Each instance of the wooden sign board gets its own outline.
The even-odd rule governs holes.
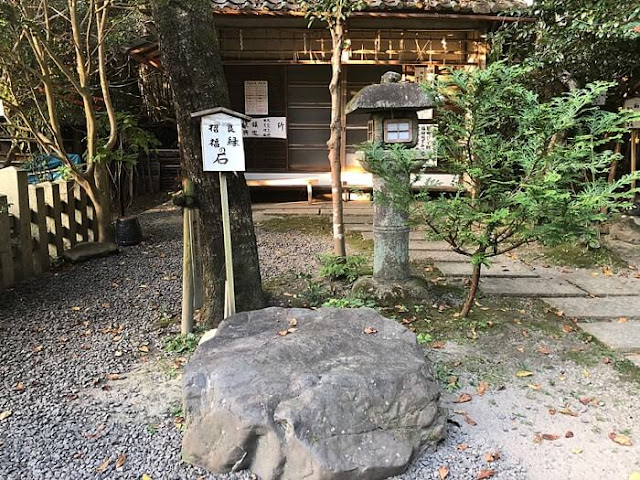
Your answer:
[[[435,136],[438,128],[436,124],[419,124],[418,139],[415,149],[418,150],[418,158],[430,158],[426,165],[434,167],[437,166],[437,159],[435,155]]]
[[[243,141],[243,119],[223,112],[201,116],[201,130],[204,171],[245,171],[245,155]]]
[[[636,98],[632,98],[625,101],[624,106],[625,108],[633,110],[640,112],[640,97],[634,97]],[[629,126],[629,128],[634,129],[640,129],[640,121],[635,121],[637,122],[631,122]]]

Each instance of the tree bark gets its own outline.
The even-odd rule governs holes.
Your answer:
[[[344,45],[344,32],[342,23],[338,22],[331,30],[333,44],[331,61],[332,75],[329,87],[331,98],[331,111],[330,138],[327,143],[328,149],[328,156],[331,172],[332,194],[332,214],[334,249],[334,254],[342,257],[346,256],[345,236],[343,214],[341,167],[340,158],[341,106],[340,102],[341,94],[340,90],[341,58]]]
[[[153,16],[159,35],[163,65],[170,79],[173,91],[183,174],[194,183],[195,194],[200,212],[198,225],[201,233],[202,247],[200,253],[202,260],[203,303],[202,318],[208,325],[216,326],[223,318],[225,272],[218,173],[203,171],[199,120],[191,119],[191,113],[218,106],[229,107],[230,102],[219,50],[219,46],[211,5],[208,0],[153,0],[152,5]],[[249,192],[243,172],[236,175],[229,174],[228,181],[237,311],[258,309],[264,307],[264,302]]]
[[[460,313],[461,318],[466,318],[470,312],[474,302],[477,292],[479,284],[480,277],[482,264],[478,263],[479,264],[474,264],[473,269],[472,275],[470,279],[470,287],[467,299],[466,300]]]

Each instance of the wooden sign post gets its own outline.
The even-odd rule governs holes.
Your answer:
[[[249,122],[251,118],[237,112],[221,107],[194,113],[191,118],[200,118],[203,161],[203,170],[207,172],[212,171],[219,172],[221,202],[224,244],[225,266],[226,273],[224,319],[235,313],[235,298],[232,247],[227,184],[227,175],[231,172],[245,171],[245,157],[243,143],[243,122]]]

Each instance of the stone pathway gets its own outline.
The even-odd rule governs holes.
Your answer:
[[[615,350],[620,352],[640,367],[640,279],[634,276],[614,275],[604,272],[528,265],[512,256],[506,255],[493,259],[492,267],[484,269],[480,287],[482,292],[493,295],[511,297],[540,298],[555,309],[560,310],[569,318],[577,318],[582,329]],[[425,231],[412,231],[410,238],[410,256],[413,261],[431,261],[444,276],[455,278],[464,278],[471,275],[471,267],[467,257],[452,251],[446,242],[426,240]],[[372,210],[370,202],[347,202],[345,206],[345,223],[348,231],[361,233],[365,239],[372,239]],[[327,201],[309,206],[303,202],[296,204],[257,205],[253,211],[260,216],[305,215],[330,215],[331,207]]]

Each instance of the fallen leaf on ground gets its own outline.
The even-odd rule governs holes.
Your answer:
[[[520,377],[520,378],[532,376],[534,375],[533,372],[525,370],[518,370],[515,375],[517,376],[515,377]]]
[[[477,387],[476,389],[477,391],[477,395],[482,396],[483,396],[486,391],[488,390],[489,386],[489,384],[485,381],[481,381]]]
[[[75,311],[80,311],[81,309],[81,307],[77,306],[72,307],[72,310]]]
[[[139,351],[145,353],[149,353],[149,348],[147,346],[143,345],[139,347]]]
[[[276,333],[280,336],[285,336],[289,333],[288,330],[281,330]]]
[[[141,480],[152,480],[152,479],[149,475],[145,473],[145,474],[142,475]]]
[[[458,451],[464,451],[468,449],[468,444],[462,443],[460,444],[458,444],[456,448],[457,448]]]
[[[527,330],[522,330],[522,332],[521,332],[523,337],[528,337],[528,333]]]
[[[100,472],[104,472],[109,466],[110,462],[110,458],[107,458],[101,465],[96,468],[97,471]]]
[[[551,415],[555,415],[557,413],[556,409],[549,409],[548,412]]]
[[[567,431],[565,434],[565,438],[573,438],[574,436],[573,432],[571,431]]]
[[[542,345],[538,347],[538,352],[544,355],[548,355],[551,354],[551,350],[547,347],[543,345]]]
[[[441,349],[445,347],[446,343],[447,342],[441,341],[435,341],[437,342],[432,342],[429,346],[434,349]]]
[[[294,327],[291,327],[287,329],[287,332],[291,334],[296,332],[298,328]]]
[[[578,415],[578,413],[568,408],[566,408],[558,410],[558,413],[565,415],[577,417]]]
[[[565,334],[568,334],[574,331],[574,327],[571,325],[567,324],[563,324],[562,329]]]
[[[22,383],[21,381],[16,384],[15,389],[16,391],[21,392],[25,390],[25,386],[23,382]]]
[[[581,397],[579,400],[582,405],[588,405],[591,401],[590,397]]]
[[[456,410],[454,410],[454,413],[462,416],[466,423],[472,426],[476,426],[477,424],[467,413],[466,411]]]
[[[581,454],[583,451],[583,449],[579,448],[574,448],[573,450],[572,448],[572,453],[575,454]]]
[[[446,466],[440,466],[438,470],[440,480],[445,480],[449,474],[449,468]]]
[[[537,383],[531,383],[533,384],[528,384],[528,386],[530,389],[537,390],[541,390],[541,385]]]
[[[481,470],[477,475],[476,480],[481,480],[489,478],[495,476],[496,472],[495,470]]]
[[[632,446],[632,442],[630,438],[628,436],[612,432],[612,433],[609,434],[609,438],[616,443],[623,446]]]
[[[472,396],[471,395],[467,393],[462,393],[457,399],[452,402],[457,403],[464,403],[468,402],[472,400]]]
[[[605,357],[607,356],[603,357],[603,360],[602,360],[604,364],[610,364],[611,362],[611,361],[610,357]]]
[[[525,353],[525,348],[521,346],[519,347],[518,347],[515,349],[521,353]]]
[[[123,453],[121,453],[118,457],[115,466],[115,468],[118,469],[122,467],[123,467],[126,462],[126,455]]]
[[[614,275],[610,267],[608,266],[604,266],[602,269],[602,271],[605,276],[609,276],[609,277]]]
[[[121,351],[116,351],[114,355],[117,357],[121,357],[123,354],[123,352]]]
[[[367,327],[364,329],[364,333],[367,334],[373,334],[378,333],[377,329],[376,329],[373,327]]]
[[[12,415],[12,411],[8,410],[0,412],[0,421],[2,421],[6,419]]]
[[[36,352],[41,352],[43,350],[43,346],[42,345],[38,345],[34,347],[33,346],[32,351],[38,353]]]
[[[500,453],[496,451],[497,452],[494,452],[486,453],[484,456],[485,461],[488,463],[494,462],[500,459]]]
[[[542,438],[543,440],[552,441],[558,440],[560,437],[559,435],[553,434],[542,434]]]
[[[289,319],[289,326],[292,327],[297,327],[298,323],[298,320],[296,318],[293,318]]]
[[[617,321],[619,323],[625,323],[629,321],[628,318],[624,317],[619,317]]]
[[[537,434],[534,434],[533,442],[538,444],[542,443],[542,437],[539,433],[535,433]]]

